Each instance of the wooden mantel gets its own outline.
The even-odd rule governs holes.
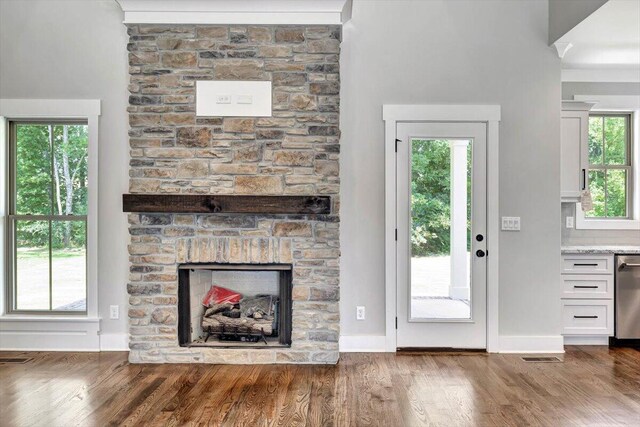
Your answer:
[[[123,211],[138,213],[227,213],[250,214],[329,214],[331,210],[331,200],[329,196],[264,196],[242,195],[193,195],[189,194],[181,195],[151,194],[123,194]]]

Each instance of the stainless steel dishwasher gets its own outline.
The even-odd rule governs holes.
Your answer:
[[[640,255],[616,255],[615,290],[615,340],[618,345],[630,344],[636,347],[640,342]]]

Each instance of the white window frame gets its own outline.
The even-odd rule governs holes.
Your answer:
[[[595,230],[640,230],[640,96],[622,95],[618,96],[590,95],[574,95],[574,101],[587,101],[596,103],[591,113],[632,113],[632,143],[631,182],[632,199],[630,219],[596,218],[586,217],[579,202],[576,205],[576,229]]]
[[[8,165],[6,155],[9,141],[8,122],[12,120],[39,119],[77,119],[86,120],[88,125],[88,192],[87,227],[87,310],[85,315],[58,315],[49,313],[37,314],[7,314],[6,287],[12,284],[4,279],[0,291],[0,331],[4,336],[0,349],[42,348],[49,349],[48,340],[56,344],[56,349],[61,349],[57,344],[61,337],[40,337],[39,342],[32,345],[24,338],[30,334],[24,332],[41,331],[46,323],[46,332],[58,332],[58,327],[71,335],[63,347],[68,350],[91,350],[99,348],[98,287],[98,240],[98,151],[99,117],[101,113],[101,100],[37,99],[0,99],[0,200],[0,215],[2,219],[0,230],[0,237],[3,242],[7,235],[8,194],[7,181]],[[0,245],[0,277],[6,278],[6,262],[5,245]],[[78,333],[78,325],[81,323],[87,326]],[[74,324],[72,332],[69,328],[69,324]]]

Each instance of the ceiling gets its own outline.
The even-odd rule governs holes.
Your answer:
[[[640,67],[640,0],[610,0],[562,37],[559,42],[570,43],[574,46],[567,51],[562,60],[564,69],[619,69],[632,70]]]

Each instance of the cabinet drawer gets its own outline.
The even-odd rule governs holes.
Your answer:
[[[575,298],[598,299],[608,299],[613,298],[613,275],[588,275],[568,274],[562,276],[562,298]]]
[[[613,255],[597,255],[565,254],[562,258],[562,274],[613,274]]]
[[[564,335],[613,335],[613,300],[562,300],[563,332]]]

